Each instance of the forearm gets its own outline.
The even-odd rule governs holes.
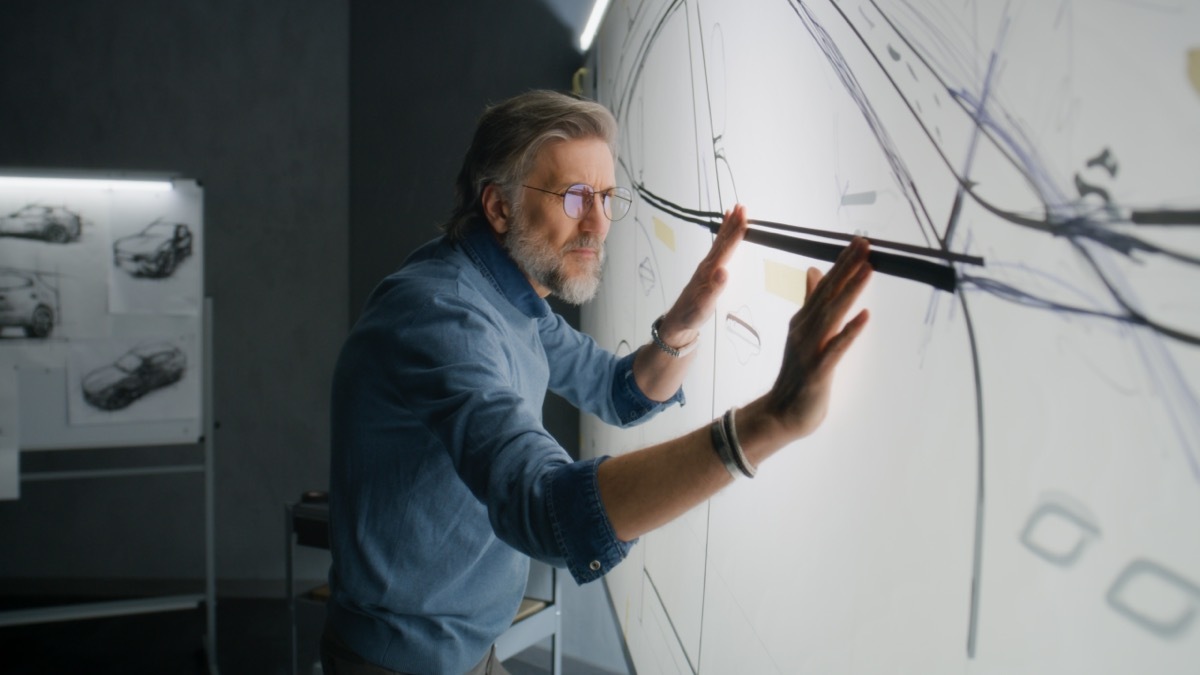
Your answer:
[[[704,426],[681,437],[606,461],[597,468],[600,496],[617,537],[624,541],[630,541],[671,521],[707,499],[732,482],[733,478],[719,458],[712,444],[709,425]],[[793,439],[766,414],[764,401],[760,399],[738,411],[736,419],[739,441],[749,461],[756,466]]]

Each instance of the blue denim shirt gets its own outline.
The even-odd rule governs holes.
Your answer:
[[[598,495],[596,468],[605,458],[575,463],[542,425],[541,410],[547,388],[609,423],[624,427],[647,419],[672,402],[682,402],[682,391],[661,405],[645,397],[633,380],[633,354],[618,359],[551,311],[482,223],[457,244],[443,237],[423,246],[376,288],[341,351],[333,381],[330,525],[333,558],[328,626],[361,657],[390,669],[413,673],[461,673],[476,664],[513,619],[523,594],[530,556],[567,568],[580,584],[600,577],[625,557],[631,544],[617,540]]]

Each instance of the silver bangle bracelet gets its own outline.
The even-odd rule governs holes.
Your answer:
[[[731,407],[725,414],[722,420],[724,429],[730,445],[735,462],[742,474],[749,478],[753,478],[756,474],[757,470],[748,460],[737,436],[735,422],[735,417],[736,407]]]
[[[660,327],[665,315],[657,318],[652,324],[651,336],[654,343],[658,348],[673,358],[681,358],[689,354],[697,348],[699,343],[699,337],[690,343],[679,348],[672,347],[662,340],[659,331]]]
[[[717,456],[731,476],[736,479],[743,473],[738,465],[725,432],[723,418],[717,418],[710,427],[710,434],[712,443]]]

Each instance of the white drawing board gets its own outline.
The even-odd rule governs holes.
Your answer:
[[[13,364],[19,412],[6,409],[5,418],[16,416],[21,450],[196,443],[201,437],[203,250],[203,191],[195,181],[175,178],[166,192],[129,190],[98,182],[25,184],[0,181],[0,293],[6,302],[0,334],[0,362]]]
[[[840,369],[830,413],[820,431],[777,454],[753,481],[742,480],[676,522],[647,536],[607,582],[639,673],[1190,672],[1200,657],[1200,361],[1200,152],[1200,7],[1180,0],[1139,3],[1052,3],[631,0],[612,4],[595,48],[596,96],[615,112],[622,130],[617,182],[635,189],[634,209],[608,235],[609,264],[599,297],[584,309],[584,328],[609,349],[626,352],[646,342],[651,321],[669,307],[710,244],[720,213],[741,201],[757,224],[731,264],[731,278],[684,387],[689,403],[631,431],[614,430],[584,416],[584,452],[616,455],[692,429],[768,390],[779,366],[788,321],[804,302],[804,274],[861,232],[876,242],[877,274],[860,303],[873,318]]]

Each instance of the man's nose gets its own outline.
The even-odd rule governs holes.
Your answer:
[[[604,196],[600,193],[592,193],[589,207],[580,222],[580,229],[586,232],[598,234],[602,237],[607,233],[610,223],[608,218],[603,209],[603,202]]]

